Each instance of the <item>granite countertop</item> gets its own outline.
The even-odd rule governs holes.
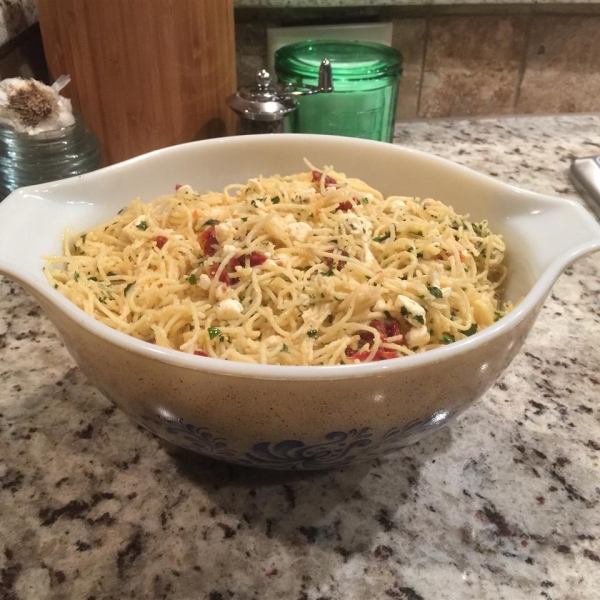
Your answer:
[[[399,600],[593,600],[600,590],[600,275],[598,254],[580,261],[559,279],[522,351],[495,386],[454,424],[391,459],[335,472],[303,474],[254,471],[172,451],[113,407],[78,371],[52,326],[29,295],[5,279],[0,282],[0,593],[2,600],[88,599],[243,600],[255,599],[326,600],[394,599]],[[442,155],[507,181],[541,192],[576,197],[566,177],[570,158],[600,152],[600,116],[568,116],[401,123],[396,128],[398,142]]]
[[[0,0],[0,47],[7,42],[14,38],[28,27],[37,22],[36,0]]]

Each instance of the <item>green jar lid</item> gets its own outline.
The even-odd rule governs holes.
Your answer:
[[[285,46],[276,52],[275,57],[276,69],[279,76],[299,76],[312,79],[317,79],[321,62],[326,57],[331,63],[335,89],[335,81],[355,81],[375,79],[398,75],[401,71],[402,59],[401,53],[390,47],[381,44],[365,42],[347,42],[328,40],[309,40]]]

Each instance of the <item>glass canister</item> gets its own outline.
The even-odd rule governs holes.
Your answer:
[[[71,126],[34,135],[16,132],[11,129],[0,126],[0,200],[19,187],[56,180],[83,174],[98,169],[101,165],[101,161],[98,141],[95,135],[85,128],[80,114],[75,113],[75,123]]]
[[[327,57],[331,64],[334,89],[332,93],[298,98],[298,108],[286,118],[286,130],[290,132],[329,134],[363,138],[388,142],[392,141],[399,83],[402,70],[402,55],[393,48],[379,44],[362,42],[347,42],[320,40],[315,41],[308,40],[283,47],[276,52],[275,63],[278,80],[283,83],[317,86],[319,69],[322,60]]]

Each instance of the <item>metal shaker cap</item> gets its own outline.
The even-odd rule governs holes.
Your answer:
[[[259,121],[275,121],[283,119],[287,114],[295,110],[297,106],[296,101],[285,87],[271,82],[270,74],[264,69],[257,73],[255,85],[240,88],[237,93],[228,97],[226,101],[229,106],[244,119]]]

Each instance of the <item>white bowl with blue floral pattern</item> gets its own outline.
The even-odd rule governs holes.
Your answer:
[[[251,466],[278,469],[317,469],[341,467],[390,453],[416,441],[451,421],[485,392],[518,352],[556,278],[573,261],[600,248],[600,226],[583,207],[572,201],[523,191],[439,158],[399,146],[351,138],[295,134],[235,137],[197,142],[160,150],[80,177],[21,189],[0,204],[0,272],[23,285],[34,295],[57,328],[75,360],[90,380],[131,418],[172,443],[212,457]],[[103,325],[76,307],[48,284],[42,272],[42,255],[60,254],[63,230],[80,231],[109,219],[138,195],[146,202],[171,191],[175,183],[186,183],[199,190],[216,189],[260,175],[302,171],[304,156],[316,164],[333,164],[337,170],[365,180],[383,193],[435,198],[478,220],[489,219],[491,229],[505,236],[509,270],[506,298],[520,302],[507,317],[471,337],[422,354],[370,364],[308,367],[268,366],[197,357],[140,341]]]

